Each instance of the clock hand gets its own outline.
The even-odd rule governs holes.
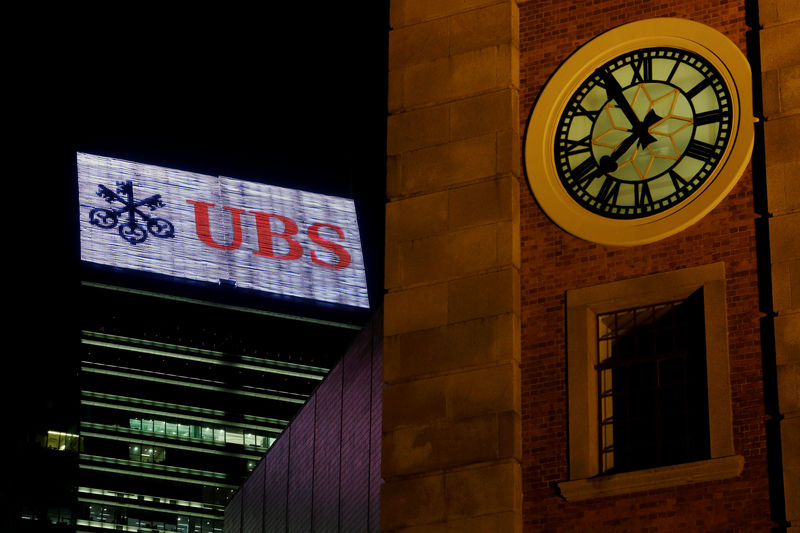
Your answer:
[[[638,139],[640,147],[645,148],[651,141],[645,141],[640,137],[635,128],[632,133],[618,145],[614,151],[609,155],[602,156],[599,161],[599,169],[605,173],[609,173],[615,171],[618,167],[617,160],[628,151],[628,150]],[[650,110],[644,120],[637,127],[646,132],[649,126],[659,121],[660,117],[652,110]],[[648,132],[647,136],[655,140]]]
[[[621,143],[617,147],[611,154],[602,156],[599,161],[599,167],[602,172],[606,174],[617,170],[618,166],[617,159],[623,155],[636,141],[638,138],[636,134],[631,134]]]
[[[608,99],[613,100],[621,110],[631,124],[631,130],[639,141],[639,146],[644,148],[657,140],[649,133],[648,128],[662,118],[651,109],[648,113],[644,121],[640,121],[630,104],[624,96],[622,89],[615,77],[605,69],[598,69],[596,73],[603,79]]]

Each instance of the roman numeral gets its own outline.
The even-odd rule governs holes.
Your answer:
[[[714,156],[715,152],[714,146],[693,138],[684,152],[685,155],[701,161],[708,161]]]
[[[587,135],[587,136],[579,140],[565,139],[565,151],[566,155],[574,155],[591,151],[591,135]]]
[[[693,121],[696,126],[698,126],[715,122],[720,122],[723,117],[723,112],[719,109],[707,111],[695,115]]]
[[[574,110],[576,116],[584,116],[588,118],[593,122],[597,119],[601,110],[599,109],[594,111],[586,109],[579,103]]]
[[[637,61],[633,61],[631,65],[633,69],[633,73],[632,84],[647,82],[652,80],[652,58],[648,57],[642,57]]]
[[[671,169],[669,171],[669,175],[671,179],[676,192],[684,188],[688,183],[678,173]]]
[[[602,69],[597,69],[594,73],[594,80],[597,86],[604,89],[606,88],[606,81],[604,77],[606,75],[606,71]]]
[[[589,185],[593,180],[601,175],[601,172],[595,163],[594,158],[590,156],[571,171],[571,176],[579,186],[584,187]]]
[[[619,191],[620,183],[619,181],[609,177],[606,177],[597,196],[597,200],[602,203],[608,205],[616,205]]]
[[[648,204],[652,204],[653,201],[651,193],[648,182],[634,182],[634,191],[635,207],[642,207]]]
[[[689,99],[693,98],[711,84],[711,80],[708,78],[704,78],[704,79],[687,92],[686,94]]]
[[[681,61],[675,60],[672,68],[666,80],[668,82],[666,83],[671,83],[672,79],[676,72],[680,64],[680,62]]]

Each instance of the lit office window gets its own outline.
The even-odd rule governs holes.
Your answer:
[[[146,463],[163,463],[165,459],[165,448],[158,446],[143,445],[136,443],[129,444],[129,459],[132,461],[136,461]]]
[[[81,437],[78,435],[69,433],[53,431],[48,431],[46,443],[46,448],[62,451],[78,452],[81,448]]]

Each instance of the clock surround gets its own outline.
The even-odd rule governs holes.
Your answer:
[[[753,145],[752,86],[749,63],[735,44],[712,28],[687,19],[659,18],[633,22],[610,30],[585,44],[564,61],[546,84],[530,114],[524,138],[524,160],[526,176],[535,199],[548,217],[562,229],[582,239],[608,245],[633,246],[656,241],[688,228],[713,209],[731,190],[748,165]]]

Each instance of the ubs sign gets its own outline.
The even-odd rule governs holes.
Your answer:
[[[255,183],[219,176],[211,176],[83,153],[77,153],[79,191],[81,260],[89,262],[215,283],[232,283],[239,287],[358,307],[369,307],[364,266],[354,202],[348,199]]]

